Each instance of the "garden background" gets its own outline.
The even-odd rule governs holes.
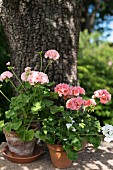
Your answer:
[[[107,89],[112,95],[113,97],[113,43],[108,41],[108,38],[112,32],[111,28],[109,28],[109,24],[110,24],[113,18],[113,2],[109,0],[104,0],[100,1],[96,0],[90,0],[86,3],[84,3],[82,8],[81,23],[81,30],[79,42],[78,63],[78,77],[80,86],[84,88],[89,97],[92,95],[95,90],[100,89]],[[4,71],[6,70],[6,65],[5,67],[6,62],[10,61],[11,55],[10,55],[6,39],[4,34],[4,30],[2,24],[0,26],[0,74]],[[112,106],[113,98],[110,103],[105,108],[103,104],[102,106],[98,106],[96,110],[93,114],[97,117],[98,117],[101,122],[101,124],[109,123],[113,125],[113,111]],[[4,114],[5,110],[9,109],[8,108],[8,104],[10,104],[4,99],[2,95],[0,95],[0,120],[5,119]],[[2,88],[4,92],[10,98],[12,93],[11,88],[9,84],[8,83],[6,87],[4,84]],[[1,140],[0,142],[4,141],[4,136],[1,128],[0,136]]]

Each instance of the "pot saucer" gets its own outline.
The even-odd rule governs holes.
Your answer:
[[[12,154],[9,149],[8,146],[5,146],[3,152],[3,156],[5,157],[10,161],[16,163],[29,163],[35,161],[39,156],[45,152],[43,149],[43,147],[38,145],[38,143],[35,147],[34,151],[32,155],[28,157],[19,157],[12,155]]]

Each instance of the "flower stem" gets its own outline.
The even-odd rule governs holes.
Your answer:
[[[50,61],[46,67],[44,71],[44,74],[46,72],[48,67],[49,67],[50,63],[51,65],[53,61],[51,59]]]
[[[89,136],[87,135],[98,136],[104,136],[100,134],[81,134],[81,135],[85,136],[83,135]]]
[[[0,90],[0,93],[10,102],[11,102],[4,93]]]
[[[16,91],[16,86],[14,84],[11,80],[9,80],[12,85],[15,89]]]
[[[42,52],[37,53],[40,55],[40,73],[42,70]]]
[[[13,70],[12,68],[12,71],[17,80],[19,81],[20,85],[22,85],[23,88],[26,92],[26,90],[21,81]]]

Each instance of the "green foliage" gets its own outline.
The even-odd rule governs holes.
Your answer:
[[[48,84],[46,87],[46,84],[38,84],[34,86],[32,86],[28,83],[26,82],[22,84],[24,85],[19,85],[22,87],[18,87],[19,93],[17,96],[11,98],[11,101],[9,106],[9,110],[5,112],[7,120],[4,126],[5,131],[9,132],[12,130],[16,131],[16,132],[20,137],[23,141],[29,141],[33,139],[35,135],[34,131],[32,130],[31,129],[31,123],[34,123],[35,121],[35,126],[36,128],[39,123],[39,122],[46,118],[49,114],[50,113],[55,114],[57,110],[58,112],[62,111],[64,109],[60,106],[58,106],[54,105],[54,101],[56,98],[56,94],[53,95],[53,91],[51,101],[50,98],[51,94]],[[24,86],[25,90],[23,92],[23,88]],[[1,125],[3,126],[2,122]],[[45,112],[46,110],[46,114]]]
[[[80,44],[78,60],[78,75],[81,87],[84,87],[88,96],[91,96],[95,90],[102,89],[107,89],[113,96],[113,47],[109,45],[109,43],[101,41],[100,38],[100,34],[97,32],[90,34],[85,30],[84,32],[81,32],[80,39]],[[105,106],[106,105],[99,105],[97,106],[95,111],[93,114],[100,118],[102,124],[103,123],[108,123],[113,124],[113,118],[112,99],[110,103]]]
[[[60,113],[57,111],[54,115],[51,111],[50,114],[47,118],[42,121],[42,128],[36,132],[35,136],[40,139],[47,143],[54,144],[59,144],[63,145],[64,150],[66,151],[69,158],[69,159],[74,160],[76,160],[78,157],[78,150],[79,152],[82,148],[84,140],[85,141],[86,141],[93,144],[95,146],[93,147],[98,147],[100,143],[101,139],[99,134],[98,132],[100,129],[100,125],[98,120],[94,117],[90,115],[85,112],[82,113],[78,111],[61,111],[61,113]],[[70,125],[70,127],[67,126]]]

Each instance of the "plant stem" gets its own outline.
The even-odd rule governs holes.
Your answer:
[[[26,92],[26,90],[21,81],[13,70],[12,68],[12,71],[18,81],[19,81],[20,85],[22,85],[23,88]]]
[[[11,102],[4,93],[0,90],[0,93],[10,102]]]
[[[28,130],[34,117],[34,114],[31,118],[27,127],[27,131]]]
[[[40,57],[40,73],[42,70],[42,55],[43,54],[39,53]]]
[[[51,60],[50,60],[44,71],[44,74],[46,72],[48,67],[49,67],[50,63],[51,65],[53,61]]]
[[[15,89],[17,92],[16,87],[12,81],[10,80],[9,80],[12,85]]]
[[[86,136],[90,135],[95,136],[102,136],[104,135],[96,134],[80,134],[82,135],[86,135]]]

